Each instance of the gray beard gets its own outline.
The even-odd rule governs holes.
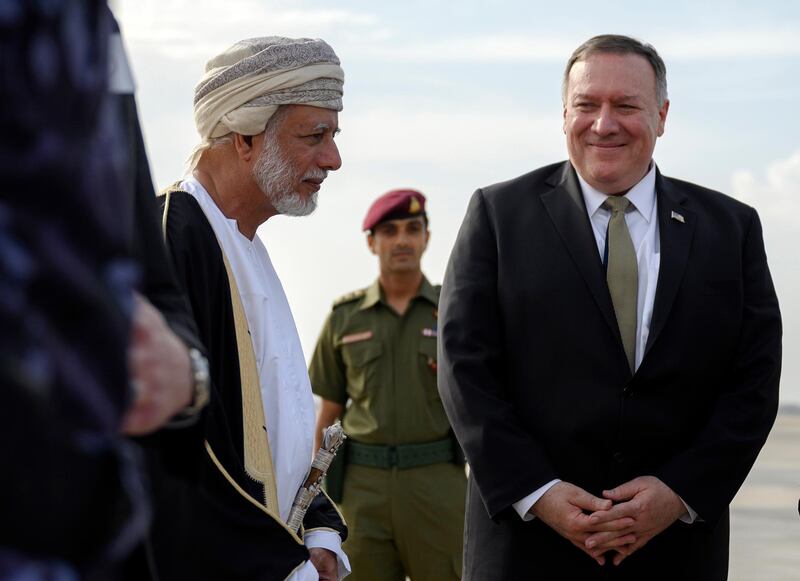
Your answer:
[[[314,212],[317,206],[318,192],[314,193],[306,199],[298,192],[292,191],[292,187],[298,180],[297,172],[290,160],[286,158],[278,146],[275,137],[269,134],[265,137],[263,149],[259,158],[253,167],[252,174],[254,179],[273,207],[280,214],[291,216],[306,216]],[[311,169],[301,179],[324,179],[327,175],[327,171],[318,169]]]

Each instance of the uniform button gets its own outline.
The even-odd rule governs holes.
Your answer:
[[[631,385],[630,384],[626,384],[623,389],[623,394],[628,397],[631,397],[633,394],[633,389]]]
[[[623,463],[625,460],[624,454],[622,452],[618,451],[613,454],[613,459],[618,463]]]

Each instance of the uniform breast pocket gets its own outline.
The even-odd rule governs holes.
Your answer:
[[[423,337],[420,342],[419,351],[420,378],[424,390],[429,399],[436,400],[440,399],[437,386],[437,342],[435,337]]]
[[[375,389],[380,380],[380,365],[382,353],[382,348],[379,342],[371,340],[347,344],[342,347],[342,356],[346,366],[347,378],[347,393],[354,400],[359,400],[363,398],[371,391]]]

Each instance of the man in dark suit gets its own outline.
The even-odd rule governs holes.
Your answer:
[[[628,37],[605,35],[590,39],[574,52],[567,65],[563,84],[564,125],[570,161],[541,168],[519,178],[478,190],[472,198],[446,271],[440,307],[439,387],[446,410],[471,467],[465,534],[465,579],[726,579],[728,558],[729,505],[749,471],[772,426],[777,408],[781,350],[781,318],[765,255],[759,218],[753,209],[719,193],[661,175],[652,158],[656,140],[663,133],[668,110],[665,65],[653,48]]]

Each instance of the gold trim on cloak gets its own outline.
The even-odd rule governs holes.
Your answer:
[[[267,509],[273,512],[280,520],[276,482],[264,411],[259,378],[250,333],[237,285],[228,260],[223,250],[222,254],[229,281],[239,359],[242,400],[242,412],[244,463],[245,472],[252,478],[264,486],[264,503]]]
[[[204,442],[207,453],[215,466],[234,489],[249,502],[257,507],[266,514],[278,522],[285,530],[291,534],[296,542],[302,546],[303,542],[297,534],[293,531],[279,518],[275,518],[275,514],[267,509],[264,505],[256,500],[248,493],[244,490],[239,485],[228,472],[216,456],[207,440]]]

